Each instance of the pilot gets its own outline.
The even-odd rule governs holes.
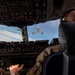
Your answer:
[[[62,44],[59,45],[51,46],[43,50],[38,56],[36,60],[36,64],[30,69],[28,75],[39,75],[41,72],[42,68],[40,67],[42,67],[42,63],[44,59],[47,55],[51,54],[51,52],[57,52],[61,51],[65,49],[65,46],[61,46]],[[63,16],[64,16],[63,21],[72,22],[75,21],[75,9],[71,9],[71,10],[65,12]],[[64,41],[63,42],[65,43],[65,39],[62,40],[62,39],[59,39],[60,42]],[[59,32],[59,36],[61,37],[58,38],[62,37],[60,36],[61,35]],[[62,31],[60,32],[62,33]],[[71,24],[72,24],[73,23],[71,23]],[[64,39],[64,36],[63,37]]]
[[[59,45],[51,46],[43,50],[37,57],[36,62],[32,68],[31,68],[27,74],[28,75],[39,75],[41,73],[42,69],[42,63],[45,57],[51,54],[52,51],[52,53],[55,52],[53,53],[58,52],[64,50],[65,46],[61,46],[61,44]],[[70,23],[71,25],[74,20],[75,22],[75,9],[71,9],[73,10],[70,10],[64,13],[66,14],[64,14],[65,16],[63,20],[63,21],[69,23],[67,22],[72,22]],[[63,41],[65,44],[65,40],[59,39],[60,43],[61,42]],[[14,73],[12,71],[14,70],[11,70],[12,74]],[[59,34],[60,35],[61,35],[59,38],[63,35]],[[62,31],[61,32],[62,34]],[[63,38],[64,38],[64,37],[63,36]],[[16,68],[15,67],[15,69],[16,69]],[[18,67],[18,69],[19,69],[19,68]],[[17,71],[18,71],[18,70],[17,69]]]

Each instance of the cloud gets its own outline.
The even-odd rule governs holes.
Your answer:
[[[21,34],[17,34],[9,31],[3,30],[0,29],[0,41],[5,41],[9,42],[14,41],[22,41],[22,37]],[[29,41],[34,41],[36,40],[29,37]]]
[[[34,41],[36,40],[29,37],[29,41]]]
[[[22,41],[22,36],[19,34],[14,33],[9,31],[3,30],[0,29],[0,41]]]
[[[60,24],[60,20],[58,19],[56,20],[51,21],[47,22],[49,23],[51,27],[55,28],[56,27]]]

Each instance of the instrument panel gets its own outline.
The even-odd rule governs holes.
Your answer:
[[[0,42],[0,68],[1,68],[5,71],[6,75],[9,75],[9,69],[8,69],[10,65],[20,64],[20,65],[24,64],[26,66],[24,66],[20,75],[25,75],[25,73],[27,73],[32,66],[33,68],[33,64],[34,65],[36,61],[36,57],[39,55],[42,50],[49,46],[48,41],[49,40],[44,40],[40,41],[29,41],[28,43],[22,42],[24,41],[18,42],[4,42],[6,41]]]
[[[30,41],[26,43],[22,41],[20,42],[0,42],[0,55],[4,54],[5,56],[5,54],[10,55],[14,53],[14,54],[18,54],[21,53],[19,54],[23,53],[21,54],[34,53],[35,55],[36,52],[40,52],[44,49],[49,46],[48,41],[50,40],[42,40],[38,41]]]

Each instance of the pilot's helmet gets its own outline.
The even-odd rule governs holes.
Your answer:
[[[75,21],[70,21],[72,22],[66,21],[64,21],[61,17],[59,28],[59,42],[61,46],[62,50],[67,51],[65,52],[75,53]],[[75,10],[75,9],[71,9],[73,10],[69,10],[66,14],[70,13],[71,11]]]

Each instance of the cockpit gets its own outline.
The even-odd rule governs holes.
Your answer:
[[[65,11],[71,9],[74,5],[75,7],[75,1],[72,1],[70,4],[70,0],[52,0],[0,0],[0,67],[5,71],[6,75],[9,75],[9,66],[15,64],[25,64],[25,65],[22,71],[22,75],[23,75],[28,72],[29,69],[34,65],[36,61],[35,60],[36,58],[45,48],[50,46],[51,45],[58,44],[58,29],[60,21],[60,17],[62,16]]]

